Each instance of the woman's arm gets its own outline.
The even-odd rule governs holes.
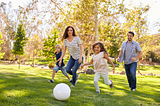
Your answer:
[[[61,63],[66,51],[67,47],[63,47],[65,48],[63,49],[61,57],[57,60],[59,60],[59,66],[61,66]]]
[[[79,65],[82,61],[82,57],[83,49],[82,44],[79,45],[80,49],[80,56],[79,61],[78,59]]]
[[[104,54],[104,58],[108,60],[111,64],[113,67],[112,71],[113,69],[113,74],[115,71],[115,67],[113,63],[109,58],[105,52]]]

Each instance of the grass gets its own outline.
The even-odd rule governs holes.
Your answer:
[[[0,106],[29,106],[27,105],[34,106],[156,106],[160,105],[160,76],[137,76],[137,91],[133,92],[129,90],[127,80],[125,75],[109,75],[109,78],[112,79],[112,80],[114,84],[114,88],[110,90],[109,86],[104,84],[102,77],[99,81],[99,84],[101,92],[102,93],[98,94],[95,92],[95,88],[93,83],[94,75],[80,74],[81,77],[80,77],[78,82],[74,88],[71,88],[71,96],[65,101],[59,101],[54,98],[53,93],[53,88],[59,83],[65,83],[69,85],[70,86],[71,84],[66,77],[64,77],[62,73],[60,71],[56,74],[54,83],[48,83],[47,81],[51,78],[52,70],[47,70],[35,68],[24,66],[20,68],[19,70],[17,66],[4,64],[0,63]],[[143,71],[145,71],[145,67]]]

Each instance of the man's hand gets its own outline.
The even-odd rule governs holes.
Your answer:
[[[136,61],[136,58],[131,58],[132,62]]]
[[[120,60],[119,56],[117,59],[117,62],[121,61]]]

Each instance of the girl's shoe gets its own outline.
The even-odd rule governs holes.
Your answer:
[[[112,80],[110,80],[111,82],[110,88],[112,89],[113,88],[113,84]]]

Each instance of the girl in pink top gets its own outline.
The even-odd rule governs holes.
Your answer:
[[[94,79],[94,83],[96,90],[97,93],[100,93],[98,82],[98,81],[101,75],[103,77],[104,81],[104,82],[106,85],[110,85],[111,90],[113,87],[113,85],[112,80],[109,80],[108,73],[108,72],[113,71],[114,74],[115,68],[115,67],[112,61],[109,59],[108,54],[104,46],[101,42],[98,42],[94,44],[93,47],[94,55],[93,53],[92,58],[90,62],[86,63],[81,65],[81,69],[82,68],[86,65],[91,65],[94,61],[94,70],[95,74]],[[108,64],[107,61],[108,60],[110,62],[113,67],[112,71],[111,69],[110,69]]]

